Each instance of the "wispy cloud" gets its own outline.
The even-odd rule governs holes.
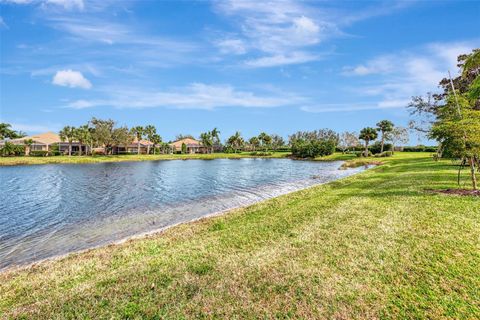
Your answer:
[[[82,0],[2,0],[1,2],[7,3],[11,3],[21,5],[33,4],[42,6],[43,7],[54,6],[58,6],[64,8],[62,9],[71,10],[77,9],[82,11],[85,7],[84,1]]]
[[[125,88],[115,87],[103,88],[101,91],[105,98],[90,100],[78,100],[68,103],[66,107],[77,109],[83,109],[104,106],[108,106],[118,108],[147,108],[166,107],[182,109],[198,109],[211,110],[216,108],[225,107],[270,108],[291,105],[304,101],[305,99],[299,96],[292,94],[283,94],[263,92],[257,93],[251,91],[239,90],[230,85],[212,85],[201,83],[193,83],[185,87],[172,89],[163,91],[153,90],[149,90],[142,88]]]
[[[438,84],[441,79],[447,77],[449,69],[453,76],[458,71],[456,66],[458,55],[469,52],[480,45],[479,40],[465,42],[441,43],[434,43],[393,54],[380,55],[356,66],[343,67],[342,74],[348,76],[353,76],[365,78],[366,83],[350,89],[350,93],[358,95],[360,101],[366,98],[370,99],[375,98],[379,102],[371,104],[368,108],[405,107],[413,95],[422,95],[429,91],[434,91],[438,88]],[[362,106],[358,106],[361,111]]]
[[[5,22],[2,16],[0,16],[0,28],[4,28],[8,29],[9,28],[7,24]]]

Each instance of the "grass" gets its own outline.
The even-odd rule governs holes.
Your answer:
[[[384,164],[354,176],[273,199],[217,217],[178,226],[156,235],[69,256],[60,260],[44,262],[28,268],[0,273],[0,318],[39,318],[57,319],[80,318],[150,319],[169,318],[243,318],[390,319],[394,318],[427,319],[480,319],[480,198],[432,194],[423,190],[456,188],[456,171],[450,162],[434,162],[426,153],[396,153],[394,157],[382,159]]]
[[[149,155],[120,155],[98,156],[62,156],[40,157],[0,157],[0,166],[25,165],[51,164],[64,163],[70,164],[87,163],[111,162],[132,161],[170,160],[206,159],[205,160],[222,158],[231,159],[256,157],[269,158],[280,158],[285,157],[290,154],[287,152],[275,152],[266,156],[258,155],[252,155],[251,152],[244,152],[240,153],[224,153],[202,154],[171,154]]]

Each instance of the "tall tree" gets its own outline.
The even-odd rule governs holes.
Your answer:
[[[262,147],[264,147],[265,152],[267,152],[272,140],[272,139],[269,135],[264,132],[263,132],[259,134],[258,139],[260,140]]]
[[[145,133],[145,129],[141,126],[137,126],[133,128],[132,127],[132,132],[136,138],[137,142],[137,154],[140,154],[140,141],[142,140]]]
[[[92,118],[90,122],[92,126],[91,132],[93,140],[95,141],[96,145],[104,147],[107,154],[110,154],[114,143],[113,134],[115,123],[112,119],[104,120],[96,118]]]
[[[379,152],[383,153],[384,150],[385,134],[392,131],[394,127],[394,125],[391,121],[387,120],[382,120],[376,124],[377,126],[377,131],[381,132],[381,151]]]
[[[213,145],[213,138],[211,132],[205,132],[200,134],[200,140],[203,146],[206,148],[207,152],[208,153],[211,147],[212,149]]]
[[[72,152],[72,144],[74,140],[76,137],[76,128],[71,126],[65,126],[59,133],[60,138],[62,142],[68,141],[68,155],[71,156]]]
[[[392,152],[394,152],[396,147],[400,144],[407,144],[409,141],[409,133],[407,128],[401,127],[394,127],[392,131],[391,132],[387,132],[385,137],[386,141],[390,141],[392,144]]]
[[[254,150],[252,151],[256,151],[256,150],[259,146],[260,145],[260,141],[259,141],[258,137],[254,136],[255,137],[251,137],[249,140],[250,147]]]
[[[354,132],[350,132],[346,131],[339,135],[339,140],[338,145],[342,152],[343,154],[346,151],[359,145],[358,133]]]
[[[460,55],[458,59],[461,74],[455,78],[445,78],[440,81],[441,92],[429,96],[428,100],[421,97],[414,97],[409,106],[412,115],[417,116],[422,115],[428,119],[426,130],[429,138],[435,139],[440,143],[439,155],[461,159],[459,170],[465,165],[470,166],[470,174],[473,190],[478,188],[476,174],[480,166],[480,49],[474,49],[471,53]]]
[[[153,143],[153,138],[157,133],[155,126],[151,125],[147,125],[144,129],[144,133],[149,141]],[[148,145],[147,148],[147,154],[150,154],[150,145]],[[155,145],[154,143],[154,147],[155,149]]]
[[[149,137],[149,141],[153,143],[153,154],[157,153],[156,152],[156,146],[162,143],[162,138],[159,134],[155,133]]]
[[[284,138],[277,134],[273,134],[269,136],[271,137],[271,146],[273,150],[274,151],[275,151],[279,148],[283,147],[285,144]]]
[[[230,137],[229,138],[227,141],[228,145],[229,145],[233,148],[235,153],[244,145],[244,140],[242,137],[240,132],[238,130],[235,134]]]
[[[32,144],[33,146],[34,140],[30,139],[26,139],[22,142],[24,142],[25,150],[25,155],[30,155],[31,149]]]
[[[82,153],[82,146],[87,146],[87,144],[89,144],[92,137],[90,132],[88,124],[87,125],[83,125],[79,127],[75,130],[75,138],[79,143],[79,154],[81,157]],[[85,148],[86,154],[87,152],[87,148]]]
[[[219,150],[219,149],[221,146],[220,134],[221,132],[216,128],[215,128],[210,132],[213,139],[213,148]],[[212,151],[214,151],[213,149]]]
[[[134,142],[135,136],[126,126],[122,126],[124,127],[115,128],[113,129],[112,136],[113,144],[117,146],[117,150],[118,150],[118,146],[122,145],[125,146],[125,151],[127,154],[128,148],[128,146]]]
[[[367,127],[360,131],[359,139],[364,140],[365,142],[365,147],[364,156],[367,157],[368,157],[369,153],[368,146],[370,141],[376,140],[378,136],[377,131],[375,128]]]
[[[11,125],[7,123],[0,123],[0,140],[9,139],[14,139],[24,137],[26,134],[20,131],[18,131],[18,132],[12,129],[11,130]]]

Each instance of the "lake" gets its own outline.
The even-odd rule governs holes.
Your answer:
[[[62,164],[27,166],[0,167],[0,180],[2,188],[0,196],[0,269],[15,265],[20,265],[121,240],[134,235],[150,232],[226,210],[250,204],[317,184],[328,182],[357,173],[364,168],[338,170],[342,162],[297,161],[288,159],[217,159],[207,160],[125,162],[90,164]]]

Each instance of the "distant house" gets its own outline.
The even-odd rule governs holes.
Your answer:
[[[182,145],[185,144],[186,146],[186,153],[190,154],[199,153],[206,153],[207,149],[207,148],[202,145],[201,142],[191,138],[185,138],[176,141],[172,143],[170,143],[170,147],[172,148],[173,152],[181,152],[182,150]]]
[[[8,140],[4,140],[0,141],[0,146],[3,146],[5,143],[7,141],[16,145],[24,145],[25,140],[33,140],[33,143],[30,148],[30,151],[51,151],[53,146],[59,144],[61,141],[59,135],[53,132],[47,132],[41,134],[33,135],[15,139]]]
[[[138,141],[136,138],[133,142],[125,147],[124,145],[115,146],[112,151],[113,154],[121,154],[130,153],[137,154],[138,152]],[[150,150],[152,150],[154,144],[151,142],[147,140],[140,140],[140,154],[146,154],[150,153]]]

